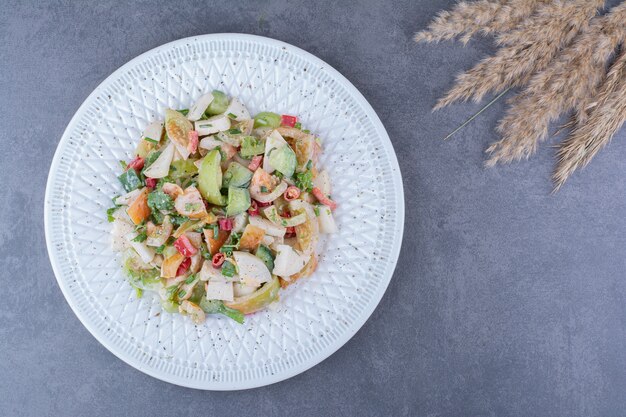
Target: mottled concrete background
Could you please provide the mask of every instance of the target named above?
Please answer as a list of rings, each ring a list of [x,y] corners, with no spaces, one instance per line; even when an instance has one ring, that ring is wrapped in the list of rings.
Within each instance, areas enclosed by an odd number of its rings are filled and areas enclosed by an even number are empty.
[[[506,108],[501,101],[449,142],[439,140],[480,107],[474,104],[455,106],[431,115],[433,101],[451,85],[454,75],[493,50],[490,40],[471,41],[466,48],[454,43],[419,47],[410,41],[412,33],[454,0],[387,1],[255,1],[247,5],[233,1],[184,3],[139,1],[132,5],[103,0],[96,2],[3,2],[0,6],[0,144],[0,289],[0,416],[152,416],[167,415],[240,416],[617,416],[626,414],[626,180],[626,129],[556,196],[550,196],[554,149],[545,144],[531,161],[489,170],[482,169],[483,149],[496,138],[493,127]],[[138,54],[178,38],[213,32],[244,32],[272,37],[297,45],[327,61],[351,80],[377,110],[394,144],[403,174],[407,206],[405,240],[396,273],[377,311],[351,341],[323,363],[289,381],[245,392],[223,393],[195,391],[161,382],[129,367],[102,347],[76,319],[58,288],[46,254],[43,231],[43,195],[52,155],[67,123],[89,93],[114,70]]]

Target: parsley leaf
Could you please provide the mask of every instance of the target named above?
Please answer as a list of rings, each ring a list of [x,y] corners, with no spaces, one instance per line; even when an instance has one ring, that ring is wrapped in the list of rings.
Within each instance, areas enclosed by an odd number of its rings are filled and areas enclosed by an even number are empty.
[[[112,216],[115,212],[120,206],[116,205],[116,206],[110,208],[106,210],[108,222],[112,222],[116,219]]]
[[[296,174],[296,186],[302,190],[306,192],[310,192],[312,190],[313,186],[313,181],[312,183],[313,178],[312,173],[310,170],[304,171],[306,172]]]
[[[161,210],[172,210],[174,207],[174,203],[171,197],[160,190],[150,192],[148,195],[147,202],[149,208],[154,211]]]

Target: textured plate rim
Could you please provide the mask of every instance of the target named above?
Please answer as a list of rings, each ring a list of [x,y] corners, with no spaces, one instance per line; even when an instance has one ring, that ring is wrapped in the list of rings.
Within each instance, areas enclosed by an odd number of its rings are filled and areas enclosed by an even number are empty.
[[[345,345],[364,325],[379,304],[388,287],[396,268],[403,239],[405,213],[403,184],[397,157],[387,131],[373,108],[356,87],[345,77],[329,64],[309,52],[288,43],[274,39],[256,35],[233,33],[217,33],[193,36],[172,41],[149,50],[130,60],[104,79],[81,104],[68,124],[58,144],[49,170],[44,198],[44,226],[47,251],[55,277],[66,301],[78,319],[96,340],[117,357],[132,367],[159,380],[188,388],[217,391],[226,391],[250,389],[273,384],[293,377],[319,364]],[[397,199],[396,228],[396,240],[390,252],[389,261],[391,272],[385,276],[379,292],[374,297],[369,308],[364,310],[359,320],[317,356],[277,374],[265,375],[260,378],[246,381],[216,383],[211,384],[201,383],[148,368],[128,357],[115,346],[88,321],[72,302],[66,282],[61,277],[61,269],[52,247],[50,220],[52,208],[49,203],[52,182],[57,170],[65,147],[69,139],[69,134],[77,124],[79,115],[106,84],[136,63],[163,50],[193,42],[205,40],[235,40],[265,43],[269,46],[289,47],[291,53],[324,66],[326,71],[331,75],[363,106],[363,110],[376,129],[388,154],[394,182],[399,185],[394,191]]]

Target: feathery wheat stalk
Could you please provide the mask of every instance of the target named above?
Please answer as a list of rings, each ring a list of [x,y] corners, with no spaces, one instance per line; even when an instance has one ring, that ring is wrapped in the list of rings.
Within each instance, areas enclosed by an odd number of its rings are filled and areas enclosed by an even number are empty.
[[[539,4],[547,2],[552,0],[478,0],[471,2],[460,1],[451,11],[442,11],[429,25],[427,29],[416,33],[413,39],[417,42],[437,42],[458,37],[462,43],[466,44],[474,35],[481,33],[486,35],[510,31],[533,13]]]
[[[568,139],[562,143],[558,152],[558,163],[553,178],[555,185],[554,191],[558,190],[572,173],[577,169],[586,166],[599,150],[608,144],[614,135],[626,121],[626,47],[610,69],[605,81],[595,99],[597,104],[590,112],[587,122],[576,127]]]
[[[533,76],[524,91],[511,100],[512,104],[496,129],[501,133],[503,139],[492,144],[486,151],[492,155],[485,165],[492,166],[500,162],[504,163],[527,158],[535,152],[539,142],[546,138],[550,123],[564,113],[573,109],[580,103],[593,96],[606,74],[606,65],[618,45],[626,39],[626,2],[610,10],[608,14],[593,19],[589,28],[576,38],[570,47],[564,49],[546,69]]]
[[[534,72],[544,70],[560,49],[569,44],[580,31],[585,29],[599,8],[604,4],[604,0],[555,0],[540,6],[531,19],[527,20],[507,35],[507,45],[503,46],[494,56],[485,59],[469,71],[458,76],[456,84],[446,95],[439,100],[433,110],[437,110],[457,101],[466,101],[473,97],[476,102],[489,92],[500,92],[508,87],[513,87],[526,84]]]

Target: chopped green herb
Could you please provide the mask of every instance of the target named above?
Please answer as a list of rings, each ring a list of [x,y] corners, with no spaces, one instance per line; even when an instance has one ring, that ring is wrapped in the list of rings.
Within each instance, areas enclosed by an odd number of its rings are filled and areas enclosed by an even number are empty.
[[[233,119],[237,119],[237,116],[236,115],[232,113],[228,113],[227,115],[229,115],[227,116]]]
[[[143,242],[147,239],[147,235],[145,231],[141,231],[136,237],[131,240],[134,242]]]
[[[208,224],[203,226],[204,229],[212,229],[213,231],[213,239],[217,239],[219,235],[219,228],[217,224]]]
[[[302,131],[304,132],[303,133],[309,134],[310,132],[310,130],[306,129]]]
[[[314,212],[316,216],[319,216],[320,214],[320,210],[319,205],[316,205],[314,208]]]
[[[241,129],[233,128],[227,131],[228,134],[233,135],[237,135],[242,133]]]
[[[148,137],[144,137],[144,141],[145,139],[146,141],[154,144],[158,144],[159,142],[156,140]]]
[[[166,246],[165,244],[164,244],[156,248],[155,249],[155,253],[158,254],[162,254]]]
[[[201,245],[200,250],[202,258],[206,260],[210,260],[213,258],[208,250],[207,245],[203,242]]]
[[[312,166],[312,160],[308,160],[307,165],[306,163],[306,168],[307,170],[311,170]]]
[[[115,219],[113,215],[115,212],[120,206],[116,205],[116,206],[110,208],[106,210],[108,222],[113,222]]]
[[[153,150],[151,151],[150,151],[146,157],[144,165],[142,172],[143,172],[152,165],[161,154],[161,151]]]
[[[300,122],[296,122],[294,126],[294,128],[299,129],[301,129],[302,126]]]
[[[164,215],[159,211],[153,211],[155,210],[151,211],[151,218],[153,222],[154,223],[158,225],[162,224],[164,219]]]
[[[122,169],[126,170],[128,167],[127,163],[125,161],[121,160],[119,162],[120,166],[121,164]]]
[[[189,221],[189,217],[174,214],[170,214],[170,219],[173,225],[178,226],[179,226],[187,221]]]
[[[186,280],[185,281],[186,284],[190,284],[196,279],[196,275],[194,274],[190,274]]]
[[[229,261],[225,261],[222,266],[222,267],[221,271],[224,276],[228,277],[232,277],[236,274],[236,269],[234,265],[230,262]]]
[[[266,193],[268,192],[268,190],[266,186],[261,186],[260,189],[261,192]]]
[[[160,210],[172,210],[174,207],[174,203],[171,197],[160,190],[155,190],[148,194],[147,201],[148,206],[151,210],[155,211]]]
[[[187,293],[185,290],[180,290],[178,293],[178,297],[179,299],[184,297]]]
[[[310,170],[304,171],[306,172],[296,174],[296,186],[302,190],[306,192],[310,192],[312,190],[313,186],[313,181],[312,183],[313,178],[312,173]]]
[[[228,245],[224,245],[220,248],[219,252],[224,253],[226,257],[231,257],[233,252],[232,248],[227,246]]]
[[[185,116],[189,113],[189,109],[182,109],[178,110],[178,112]]]
[[[287,226],[287,222],[286,220],[282,220],[281,222],[282,226],[286,226],[285,227]]]

